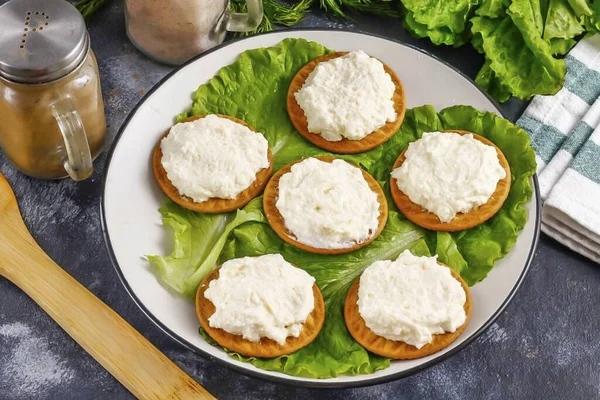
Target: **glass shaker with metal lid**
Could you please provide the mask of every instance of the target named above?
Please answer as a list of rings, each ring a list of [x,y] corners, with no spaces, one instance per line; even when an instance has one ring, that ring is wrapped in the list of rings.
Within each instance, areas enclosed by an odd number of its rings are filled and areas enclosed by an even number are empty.
[[[25,174],[38,178],[53,179],[68,176],[75,180],[84,180],[93,173],[92,161],[100,152],[106,137],[106,124],[97,63],[94,55],[90,48],[90,42],[83,18],[74,6],[64,0],[11,0],[0,7],[0,146],[10,161]]]

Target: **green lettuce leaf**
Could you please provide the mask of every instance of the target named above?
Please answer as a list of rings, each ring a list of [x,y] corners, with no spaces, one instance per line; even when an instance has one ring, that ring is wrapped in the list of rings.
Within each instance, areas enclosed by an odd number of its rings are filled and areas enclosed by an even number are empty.
[[[473,37],[472,43],[475,48],[486,56],[486,61],[475,81],[490,93],[496,100],[505,101],[512,95],[527,100],[536,94],[553,95],[563,86],[566,69],[564,60],[554,58],[564,56],[575,44],[577,39],[588,29],[595,28],[594,5],[590,6],[586,0],[485,0],[475,12],[476,16],[470,20]]]
[[[539,66],[539,70],[542,74],[542,79],[546,78],[549,85],[554,84],[554,87],[548,87],[548,91],[540,90],[536,90],[536,94],[555,94],[563,85],[566,72],[566,66],[563,60],[557,60],[552,55],[552,51],[549,44],[541,38],[546,26],[554,27],[559,15],[547,16],[544,23],[544,18],[541,13],[541,8],[535,6],[538,2],[527,0],[514,0],[508,8],[508,14],[523,36],[524,41]]]
[[[587,16],[591,16],[592,14],[593,13],[587,0],[568,0],[568,3],[572,9],[575,13],[577,17]]]
[[[549,40],[552,51],[552,54],[556,56],[563,56],[567,54],[575,45],[577,41],[573,39],[553,38]]]
[[[148,260],[155,266],[155,272],[162,281],[173,289],[181,293],[186,293],[186,280],[196,272],[198,265],[208,257],[215,243],[219,240],[227,225],[233,218],[233,213],[225,214],[202,214],[183,209],[171,201],[167,201],[159,210],[162,216],[163,225],[172,229],[174,247],[172,253],[168,256],[147,256]]]
[[[435,44],[441,44],[459,46],[465,43],[469,38],[470,34],[466,28],[466,22],[472,8],[477,2],[473,0],[401,0],[405,10],[404,25],[412,34],[418,37],[427,37]]]
[[[577,14],[571,6],[564,0],[550,0],[546,16],[543,34],[543,39],[547,40],[558,39],[562,39],[566,40],[571,39],[583,33],[585,30],[581,24]],[[552,47],[554,54],[563,54],[567,53],[554,53],[557,50],[563,51],[567,43],[563,41],[560,45],[554,40],[554,44],[550,43]]]
[[[564,60],[553,59],[550,44],[541,38],[543,27],[540,7],[532,7],[530,3],[523,0],[514,0],[508,10],[509,15],[502,18],[492,19],[478,16],[471,19],[473,34],[477,36],[489,62],[485,67],[493,71],[494,77],[500,80],[501,86],[507,88],[510,93],[522,99],[528,99],[537,94],[554,94],[562,87],[566,71]],[[485,80],[480,77],[480,82]]]
[[[414,36],[418,38],[428,38],[433,43],[437,45],[446,45],[458,47],[466,43],[470,37],[470,32],[465,30],[457,33],[452,31],[447,27],[443,26],[434,28],[428,28],[427,25],[417,22],[414,17],[414,13],[411,11],[407,11],[404,16],[404,27]]]
[[[592,33],[600,32],[600,0],[593,0],[590,6],[591,15],[583,17],[583,24],[586,30]]]
[[[372,244],[352,253],[339,255],[321,255],[305,252],[287,244],[276,235],[265,220],[260,196],[236,213],[209,215],[190,212],[168,201],[160,210],[165,225],[173,229],[174,249],[171,255],[149,257],[159,278],[167,285],[185,294],[193,294],[201,280],[217,265],[232,258],[277,253],[314,276],[323,294],[326,305],[326,320],[322,331],[313,343],[295,353],[273,359],[256,359],[230,353],[232,357],[253,363],[257,367],[299,376],[322,378],[370,373],[389,366],[389,360],[369,353],[351,338],[345,326],[342,310],[348,288],[367,266],[379,259],[394,259],[404,248],[421,255],[438,254],[440,260],[459,272],[471,286],[485,277],[495,262],[509,251],[527,220],[527,213],[523,205],[532,195],[530,178],[535,170],[535,155],[529,144],[529,136],[521,129],[492,113],[483,113],[467,106],[455,106],[437,112],[431,105],[407,110],[403,126],[390,140],[377,148],[361,154],[343,156],[349,161],[361,166],[378,180],[389,198],[389,178],[394,160],[409,143],[419,138],[423,132],[447,129],[466,129],[488,137],[505,153],[511,167],[513,182],[509,196],[502,208],[493,218],[476,228],[455,233],[425,231],[406,220],[390,200],[388,221],[382,233]],[[179,117],[207,113],[220,113],[244,119],[264,134],[273,150],[275,169],[301,157],[326,153],[303,139],[294,129],[287,115],[285,101],[288,85],[294,75],[306,62],[330,51],[317,44],[298,39],[288,39],[273,47],[246,51],[231,65],[220,70],[215,77],[196,91],[192,110]]]
[[[148,260],[155,266],[155,272],[163,282],[173,289],[187,296],[193,297],[203,278],[213,270],[224,246],[228,235],[234,228],[246,222],[253,221],[264,221],[261,204],[258,199],[254,199],[242,210],[230,213],[216,214],[207,214],[197,213],[183,208],[169,200],[158,210],[162,216],[163,225],[170,227],[173,232],[174,249],[169,256],[147,256]]]
[[[490,66],[491,61],[487,59],[483,66],[478,73],[474,81],[485,90],[495,99],[500,102],[506,101],[511,97],[511,93],[509,88],[505,85],[502,82],[496,75]]]
[[[536,95],[553,95],[563,86],[566,69],[564,60],[554,58],[564,56],[586,31],[600,32],[600,0],[570,0],[401,0],[404,11],[404,26],[416,37],[429,39],[435,44],[459,46],[470,40],[476,50],[485,55],[486,62],[475,80],[497,100],[503,102],[514,96],[527,100]]]
[[[476,15],[485,17],[494,18],[498,18],[504,15],[509,4],[509,0],[483,0],[480,4],[475,13]]]

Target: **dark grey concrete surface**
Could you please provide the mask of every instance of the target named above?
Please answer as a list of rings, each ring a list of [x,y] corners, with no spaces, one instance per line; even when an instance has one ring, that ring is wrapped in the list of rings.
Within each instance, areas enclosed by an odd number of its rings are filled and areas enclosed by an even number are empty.
[[[17,172],[0,153],[0,170],[13,186],[26,223],[41,246],[54,260],[121,315],[175,362],[219,398],[229,399],[274,398],[297,399],[317,398],[346,399],[373,398],[482,399],[532,398],[555,399],[575,398],[588,399],[600,397],[600,267],[542,235],[530,272],[510,305],[492,326],[470,346],[444,362],[411,377],[372,387],[340,390],[314,390],[274,384],[247,377],[205,360],[178,345],[148,320],[128,296],[109,261],[101,233],[99,207],[101,175],[105,165],[104,153],[95,163],[96,171],[92,178],[79,184],[66,180],[52,182],[33,180]],[[13,284],[0,277],[0,399],[130,399],[131,395],[57,326],[47,315]],[[121,1],[112,0],[112,4],[97,15],[90,23],[92,44],[99,61],[109,127],[108,146],[112,142],[122,122],[141,97],[172,68],[149,61],[133,48],[125,36]],[[460,49],[436,47],[426,41],[413,39],[404,31],[399,20],[361,17],[350,23],[327,19],[317,11],[301,25],[358,29],[409,42],[432,52],[474,78],[483,58],[467,46]],[[502,107],[513,120],[523,110],[524,102],[514,101]]]

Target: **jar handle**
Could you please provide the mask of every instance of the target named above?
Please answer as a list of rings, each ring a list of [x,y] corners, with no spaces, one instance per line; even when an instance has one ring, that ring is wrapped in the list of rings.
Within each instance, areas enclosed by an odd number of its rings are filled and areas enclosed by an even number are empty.
[[[72,179],[76,181],[80,181],[89,177],[93,172],[93,167],[91,154],[84,126],[70,96],[66,96],[50,105],[52,114],[56,120],[64,140],[67,158],[64,163],[64,168]]]
[[[263,17],[263,5],[262,0],[246,0],[248,13],[234,13],[230,11],[226,11],[226,30],[234,32],[244,32],[251,31],[257,28],[261,22]]]

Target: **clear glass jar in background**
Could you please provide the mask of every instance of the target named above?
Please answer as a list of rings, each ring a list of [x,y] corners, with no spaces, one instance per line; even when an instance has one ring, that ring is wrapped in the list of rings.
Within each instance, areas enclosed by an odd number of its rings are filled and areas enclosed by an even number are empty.
[[[132,43],[143,53],[156,61],[168,64],[178,65],[207,50],[223,42],[227,31],[242,32],[254,30],[261,22],[263,15],[263,9],[262,0],[247,0],[248,13],[233,13],[228,10],[229,0],[125,0],[125,14],[127,34]]]
[[[101,152],[106,136],[106,124],[97,61],[90,47],[89,38],[83,19],[78,11],[65,0],[11,0],[0,7],[0,146],[9,160],[22,172],[35,178],[54,179],[69,176],[75,180],[87,179],[93,172],[92,160]]]

